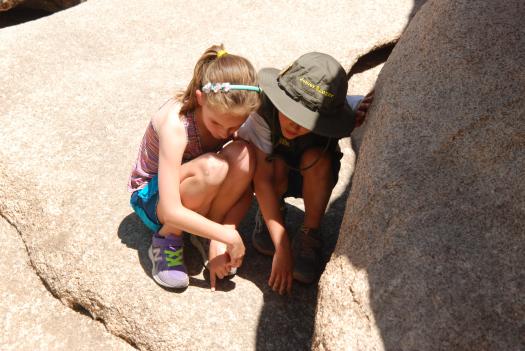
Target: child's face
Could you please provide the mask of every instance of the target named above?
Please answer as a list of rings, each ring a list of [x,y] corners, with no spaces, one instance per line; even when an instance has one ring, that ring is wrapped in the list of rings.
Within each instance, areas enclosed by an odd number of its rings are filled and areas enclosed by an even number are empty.
[[[202,111],[202,120],[205,127],[215,139],[219,139],[221,140],[226,139],[239,129],[242,124],[246,121],[249,113],[241,108],[235,108],[224,111],[219,109],[215,109],[208,104],[202,92],[198,91],[197,98]]]
[[[305,128],[294,122],[283,114],[283,113],[279,111],[279,121],[282,133],[285,138],[290,140],[306,134],[310,132],[310,130]]]

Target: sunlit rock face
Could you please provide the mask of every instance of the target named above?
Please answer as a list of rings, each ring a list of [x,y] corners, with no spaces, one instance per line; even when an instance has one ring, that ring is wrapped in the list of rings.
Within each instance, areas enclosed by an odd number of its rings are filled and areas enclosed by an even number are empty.
[[[418,12],[394,49],[378,78],[375,98],[359,153],[351,191],[335,252],[321,279],[313,345],[315,350],[516,350],[525,348],[524,330],[525,310],[524,282],[525,278],[525,181],[525,72],[522,67],[525,60],[525,6],[523,1],[440,1],[428,1]]]
[[[126,187],[130,170],[149,119],[166,100],[190,81],[196,60],[208,46],[223,42],[229,52],[246,56],[257,68],[272,67],[283,68],[302,54],[314,50],[331,54],[348,70],[357,59],[373,48],[397,41],[414,10],[413,0],[398,1],[394,4],[389,0],[340,2],[336,8],[332,2],[316,2],[299,7],[290,1],[254,2],[181,1],[161,0],[155,2],[140,0],[92,0],[34,21],[0,29],[0,213],[25,243],[32,267],[47,288],[66,305],[78,309],[103,322],[107,330],[141,349],[168,350],[222,349],[235,350],[282,350],[311,348],[317,287],[296,285],[292,298],[281,298],[268,288],[271,259],[257,254],[251,247],[249,236],[253,227],[253,212],[240,230],[245,236],[248,252],[243,266],[232,280],[224,282],[217,293],[212,294],[202,272],[192,276],[189,289],[181,293],[161,289],[151,278],[151,265],[147,253],[152,236],[132,212]],[[337,233],[344,201],[340,207],[331,206],[325,231]],[[337,188],[331,201],[337,198],[349,183],[351,165],[343,164],[339,179],[345,186]],[[289,218],[303,218],[301,210],[290,205]],[[343,148],[346,157],[351,152],[347,138]],[[366,93],[370,86],[355,88],[355,93]],[[292,229],[302,223],[288,221]],[[371,22],[360,18],[375,18]]]

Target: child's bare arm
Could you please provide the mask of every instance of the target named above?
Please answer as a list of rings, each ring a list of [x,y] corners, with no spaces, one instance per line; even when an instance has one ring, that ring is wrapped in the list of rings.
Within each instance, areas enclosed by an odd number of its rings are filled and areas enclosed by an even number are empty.
[[[374,90],[371,90],[359,104],[357,107],[356,112],[356,120],[355,127],[360,127],[364,122],[366,118],[368,111],[369,108],[373,100],[374,94]]]
[[[291,249],[283,218],[279,209],[279,200],[274,187],[273,170],[273,164],[266,160],[267,155],[257,148],[256,153],[257,164],[254,179],[255,192],[259,206],[273,242],[276,249],[272,264],[272,270],[269,281],[269,284],[273,290],[282,294],[286,292],[291,293],[293,277],[292,276],[292,262]]]
[[[180,195],[180,170],[183,153],[187,143],[185,128],[180,120],[176,108],[171,111],[155,121],[159,135],[159,204],[164,210],[164,215],[161,219],[163,224],[204,237],[222,242],[228,246],[229,252],[236,266],[240,265],[245,249],[239,234],[233,226],[227,226],[214,222],[199,214],[183,206]]]

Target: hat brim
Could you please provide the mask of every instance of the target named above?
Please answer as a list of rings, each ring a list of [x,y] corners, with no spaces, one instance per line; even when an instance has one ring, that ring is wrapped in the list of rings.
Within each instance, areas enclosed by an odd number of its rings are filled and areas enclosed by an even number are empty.
[[[277,78],[279,74],[279,70],[272,68],[264,68],[259,71],[259,84],[263,91],[268,97],[275,107],[294,122],[311,131],[322,136],[338,138],[349,136],[353,129],[355,124],[355,113],[346,101],[341,109],[329,115],[310,110],[297,101],[288,96],[285,91],[278,86]]]

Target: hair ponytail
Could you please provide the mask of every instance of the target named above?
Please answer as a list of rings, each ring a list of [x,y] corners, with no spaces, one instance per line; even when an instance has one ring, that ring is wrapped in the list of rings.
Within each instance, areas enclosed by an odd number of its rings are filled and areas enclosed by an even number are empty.
[[[225,53],[224,45],[212,45],[205,51],[198,60],[195,66],[193,76],[188,86],[185,91],[177,93],[174,97],[182,103],[180,114],[185,114],[189,111],[195,110],[198,106],[196,95],[196,89],[202,89],[203,85],[209,82],[214,83],[222,83],[227,82],[233,84],[257,85],[257,76],[255,70],[249,61],[240,56]],[[207,94],[207,102],[212,107],[222,110],[227,110],[236,107],[243,107],[247,113],[256,110],[259,105],[259,94],[251,91],[232,91],[222,94]]]

